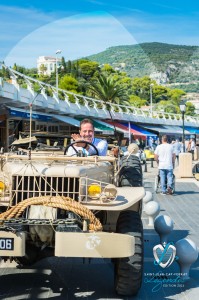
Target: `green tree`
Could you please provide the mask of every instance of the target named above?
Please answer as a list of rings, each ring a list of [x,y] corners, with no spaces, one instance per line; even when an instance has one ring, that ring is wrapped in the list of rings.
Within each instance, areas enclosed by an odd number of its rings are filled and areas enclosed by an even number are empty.
[[[135,107],[140,108],[140,107],[145,105],[147,104],[147,100],[142,99],[139,97],[135,95],[131,95],[129,101],[130,105],[131,105]]]
[[[64,57],[62,57],[61,60],[61,73],[65,74],[66,72],[67,74],[67,65]]]
[[[125,89],[125,93],[128,95],[131,95],[132,93],[132,79],[128,77],[127,77],[125,73],[121,73],[115,72],[116,73],[112,74],[114,80]]]
[[[151,86],[152,96],[153,103],[157,103],[163,100],[163,101],[168,99],[168,89],[165,87],[160,85],[154,84],[155,85]],[[150,98],[150,86],[149,88],[149,100]]]
[[[97,62],[87,61],[79,61],[79,67],[81,72],[81,76],[85,79],[87,80],[91,78],[99,68],[99,64]]]
[[[59,88],[76,93],[78,92],[78,81],[73,77],[69,75],[65,75],[65,76],[61,78],[59,84]]]
[[[95,81],[91,82],[88,88],[92,93],[92,95],[103,101],[107,103],[107,102],[119,104],[123,104],[128,103],[128,96],[126,93],[125,88],[121,85],[111,76],[107,76],[106,74],[102,73]]]
[[[101,66],[101,71],[103,72],[107,72],[105,73],[109,74],[115,73],[115,71],[112,66],[111,66],[108,64],[103,64],[102,68]]]
[[[195,106],[190,102],[186,102],[186,109],[185,114],[187,115],[194,116],[195,114]]]
[[[3,67],[1,68],[0,69],[0,77],[1,77],[5,80],[6,79],[10,79],[10,74],[8,70],[9,69],[7,69]]]
[[[141,97],[139,98],[145,99],[149,101],[150,99],[150,84],[152,84],[156,85],[156,82],[153,80],[148,76],[145,76],[141,78],[134,78],[132,81],[132,91],[134,95]]]
[[[180,113],[180,109],[178,105],[172,103],[172,101],[169,101],[163,100],[159,102],[156,106],[156,110],[161,112],[170,113],[174,113],[178,114]]]
[[[177,104],[179,105],[180,100],[181,102],[181,97],[186,94],[183,90],[177,89],[168,89],[168,97],[172,102]]]
[[[72,72],[72,62],[69,60],[68,59],[67,66],[67,73],[71,74]]]

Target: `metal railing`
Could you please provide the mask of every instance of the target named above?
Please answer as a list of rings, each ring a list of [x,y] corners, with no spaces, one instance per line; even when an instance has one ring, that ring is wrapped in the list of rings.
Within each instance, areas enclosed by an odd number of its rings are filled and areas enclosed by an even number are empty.
[[[11,79],[11,83],[20,91],[20,86],[18,82],[19,78],[23,78],[27,86],[27,90],[31,93],[33,98],[36,93],[33,88],[33,83],[38,85],[40,87],[39,92],[47,101],[49,97],[46,91],[51,91],[53,100],[54,98],[58,105],[59,104],[65,102],[69,107],[74,104],[80,111],[83,105],[88,112],[92,109],[96,110],[96,112],[103,111],[107,116],[107,118],[110,117],[107,107],[109,107],[111,113],[113,118],[117,120],[118,114],[126,116],[126,121],[131,120],[127,117],[133,115],[136,117],[141,117],[141,119],[146,119],[152,123],[156,120],[166,120],[173,121],[177,122],[182,123],[182,114],[169,113],[160,111],[153,110],[152,116],[149,109],[147,111],[137,107],[118,104],[115,104],[98,99],[96,99],[78,94],[65,90],[58,88],[58,94],[56,88],[56,87],[25,75],[8,67],[3,64],[0,65],[7,70],[10,74]],[[185,122],[195,124],[199,124],[199,118],[196,116],[191,116],[185,115]],[[88,115],[85,113],[86,117]]]

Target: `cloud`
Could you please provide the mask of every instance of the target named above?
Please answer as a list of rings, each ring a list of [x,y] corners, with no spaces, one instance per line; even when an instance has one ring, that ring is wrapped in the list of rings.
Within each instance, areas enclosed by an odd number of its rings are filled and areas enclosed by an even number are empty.
[[[37,58],[40,56],[55,56],[56,49],[62,49],[62,54],[66,60],[70,59],[71,60],[90,55],[102,51],[111,46],[133,44],[137,43],[133,37],[124,27],[121,23],[110,14],[103,12],[94,12],[87,14],[75,15],[75,16],[58,20],[41,27],[25,37],[11,50],[5,60],[6,64],[10,66],[16,63],[28,67],[35,67]]]
[[[54,18],[54,16],[50,14],[47,15],[39,11],[34,8],[22,8],[15,6],[10,6],[0,5],[0,38],[1,42],[0,47],[0,60],[4,60],[4,58],[7,54],[16,44],[20,40],[29,33],[42,25],[52,21]]]

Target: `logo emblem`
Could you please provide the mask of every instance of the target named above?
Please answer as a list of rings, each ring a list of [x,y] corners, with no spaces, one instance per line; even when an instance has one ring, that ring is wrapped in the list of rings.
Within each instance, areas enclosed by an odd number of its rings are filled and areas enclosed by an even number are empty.
[[[154,263],[155,265],[159,265],[163,268],[169,267],[173,262],[175,258],[176,259],[177,259],[176,254],[176,249],[173,243],[163,243],[163,245],[159,244],[155,246],[154,246],[153,250],[154,258],[155,258]]]
[[[87,242],[86,243],[86,248],[89,250],[93,250],[101,243],[101,239],[96,235],[94,234],[89,237]]]

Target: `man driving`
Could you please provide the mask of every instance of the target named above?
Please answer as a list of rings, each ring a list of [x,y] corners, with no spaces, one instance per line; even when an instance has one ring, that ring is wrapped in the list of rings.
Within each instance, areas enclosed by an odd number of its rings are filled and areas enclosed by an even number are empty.
[[[77,142],[80,141],[86,141],[91,143],[97,148],[99,157],[100,156],[106,156],[108,147],[107,141],[103,139],[95,138],[94,135],[94,126],[92,120],[88,119],[83,119],[80,123],[80,127],[79,134],[72,134],[71,136],[73,140]],[[76,156],[80,150],[81,152],[82,150],[83,156],[97,155],[95,148],[90,145],[83,142],[81,143],[77,143],[70,147],[69,148],[67,152],[67,156]]]

